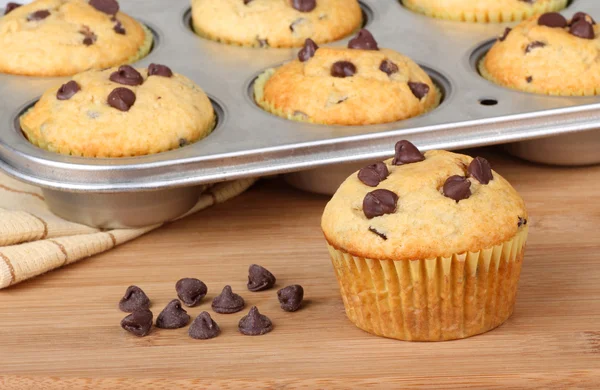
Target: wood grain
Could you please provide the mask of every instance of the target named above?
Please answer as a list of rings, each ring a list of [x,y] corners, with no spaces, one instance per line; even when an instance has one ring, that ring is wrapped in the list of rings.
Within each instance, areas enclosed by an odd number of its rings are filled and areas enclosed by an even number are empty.
[[[91,388],[280,388],[414,388],[420,385],[429,388],[600,388],[600,195],[600,166],[580,168],[557,168],[530,164],[489,150],[480,151],[523,195],[529,208],[531,227],[516,310],[511,320],[493,332],[465,340],[440,343],[409,343],[374,337],[356,328],[346,319],[335,279],[319,227],[320,215],[328,198],[293,190],[278,180],[264,180],[247,193],[230,202],[165,227],[110,252],[0,291],[0,388]],[[209,285],[209,295],[201,306],[187,310],[193,316],[210,309],[210,301],[226,283],[243,295],[249,305],[256,305],[275,322],[274,332],[261,337],[240,336],[235,326],[243,313],[213,316],[222,329],[222,336],[208,341],[191,340],[186,330],[156,330],[141,340],[126,333],[118,325],[124,314],[116,309],[119,298],[130,284],[140,285],[152,299],[155,317],[175,294],[173,285],[180,277],[197,276]],[[305,287],[308,304],[300,312],[286,313],[279,309],[275,290],[252,294],[245,289],[247,266],[256,262],[270,269],[278,277],[278,287],[297,282]]]

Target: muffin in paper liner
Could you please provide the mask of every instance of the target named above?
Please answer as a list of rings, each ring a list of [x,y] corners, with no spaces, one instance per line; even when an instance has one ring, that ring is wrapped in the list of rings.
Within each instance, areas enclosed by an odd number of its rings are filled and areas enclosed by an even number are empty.
[[[592,96],[600,94],[600,64],[587,59],[600,56],[598,45],[600,38],[600,27],[590,23],[590,30],[595,33],[595,38],[585,39],[569,32],[575,18],[570,20],[564,19],[565,27],[552,27],[545,25],[541,19],[545,15],[540,15],[524,21],[511,30],[507,28],[478,64],[478,70],[482,77],[498,85],[508,88],[537,94],[563,96]],[[586,18],[591,21],[591,16],[587,15]]]
[[[514,238],[502,244],[480,251],[422,260],[380,260],[356,257],[328,245],[347,316],[360,329],[379,336],[411,341],[440,341],[466,338],[492,330],[506,321],[513,312],[528,231],[524,225]]]
[[[518,21],[526,19],[534,15],[546,12],[559,11],[565,8],[568,4],[568,0],[543,0],[532,3],[525,2],[521,0],[456,0],[443,2],[432,0],[402,0],[402,4],[407,8],[415,12],[423,14],[429,17],[464,22],[487,23],[502,23]]]

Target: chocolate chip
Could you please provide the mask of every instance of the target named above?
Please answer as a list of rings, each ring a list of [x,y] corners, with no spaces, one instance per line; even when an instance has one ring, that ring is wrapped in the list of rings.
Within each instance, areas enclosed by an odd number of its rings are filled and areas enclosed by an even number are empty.
[[[316,0],[292,0],[292,7],[297,10],[301,12],[309,12],[313,10],[316,6]]]
[[[89,46],[93,44],[97,40],[97,36],[95,34],[88,26],[84,25],[83,25],[79,33],[84,35],[85,39],[84,37],[83,43],[87,46]]]
[[[375,234],[384,240],[387,240],[387,235],[383,233],[379,232],[379,231],[372,227],[369,227],[368,230],[373,233]]]
[[[348,48],[352,49],[367,50],[379,50],[378,45],[372,34],[366,29],[361,29],[356,37],[350,40],[348,44]]]
[[[27,20],[30,21],[39,21],[44,19],[50,16],[50,12],[47,10],[38,10],[28,16]]]
[[[112,107],[124,112],[128,111],[134,104],[136,100],[136,96],[134,92],[126,88],[119,87],[113,90],[109,95],[107,99],[107,103]]]
[[[390,214],[395,212],[397,208],[398,196],[391,191],[384,189],[379,189],[371,192],[366,195],[363,201],[363,212],[368,219],[381,216],[385,214]]]
[[[307,61],[314,56],[319,47],[318,46],[312,39],[308,38],[305,41],[304,45],[300,51],[298,53],[298,58],[300,62],[305,62]]]
[[[302,286],[298,285],[291,285],[281,289],[277,293],[278,299],[280,303],[281,308],[285,311],[290,312],[294,312],[298,310],[301,306],[304,294],[304,290]]]
[[[388,169],[385,163],[379,161],[378,163],[370,165],[361,169],[358,173],[358,179],[367,186],[374,187],[378,186],[380,182],[384,180],[388,177],[389,173]]]
[[[580,38],[587,39],[595,39],[595,33],[593,25],[585,20],[580,20],[572,24],[569,30],[571,34]]]
[[[396,73],[400,70],[399,69],[397,65],[391,61],[387,59],[386,59],[381,62],[379,69],[383,72],[390,76],[395,73]]]
[[[117,34],[124,35],[126,34],[126,30],[125,29],[122,25],[120,21],[116,21],[116,23],[113,28],[113,29]]]
[[[255,336],[258,335],[263,335],[272,331],[273,327],[271,320],[267,316],[260,314],[256,306],[254,306],[250,309],[249,313],[240,320],[238,326],[240,332],[245,335]]]
[[[198,279],[194,278],[184,278],[177,281],[176,286],[176,291],[179,298],[186,306],[191,307],[197,306],[206,295],[207,293],[207,285]],[[180,144],[181,146],[181,139]]]
[[[87,46],[91,46],[95,41],[95,39],[91,37],[85,37],[83,41],[83,44]]]
[[[528,53],[534,49],[537,48],[545,47],[547,45],[543,42],[539,41],[534,41],[527,45],[525,49],[525,53]]]
[[[395,144],[395,156],[392,162],[393,165],[401,165],[424,161],[425,157],[414,144],[406,140],[401,140]]]
[[[533,81],[533,77],[531,76],[527,76],[526,78],[526,82],[529,83],[531,83]]]
[[[477,157],[473,159],[469,165],[467,170],[470,176],[475,178],[482,184],[487,185],[493,178],[492,170],[490,164],[485,158],[481,157]]]
[[[504,41],[512,30],[511,28],[507,27],[506,27],[502,35],[498,38],[500,42],[501,41]]]
[[[469,198],[471,194],[470,188],[471,182],[464,177],[458,175],[454,175],[447,179],[443,186],[443,195],[454,200],[457,202]]]
[[[180,138],[179,141],[179,147],[183,147],[189,144],[189,141],[188,140],[184,138]]]
[[[144,80],[142,75],[138,71],[132,67],[128,65],[123,65],[118,68],[118,71],[112,73],[109,78],[112,81],[124,85],[135,86],[143,84]]]
[[[136,310],[148,309],[150,306],[150,301],[149,299],[142,289],[134,285],[128,287],[125,294],[119,303],[119,307],[121,311],[128,312],[132,312]]]
[[[297,26],[307,21],[306,20],[305,18],[298,18],[292,22],[289,27],[289,28],[291,32],[295,32],[295,30],[296,26]]]
[[[578,12],[574,14],[571,20],[571,24],[573,24],[581,20],[585,20],[594,25],[596,24],[595,20],[589,15],[586,13],[582,12]]]
[[[218,325],[212,318],[208,312],[204,311],[199,314],[193,322],[189,329],[188,333],[191,338],[205,340],[214,338],[218,336],[220,332],[220,329]]]
[[[420,100],[422,98],[427,95],[430,89],[430,88],[427,84],[419,82],[408,82],[408,85],[411,91],[416,98]]]
[[[185,326],[190,322],[190,317],[187,313],[182,307],[180,300],[175,299],[170,302],[167,305],[159,315],[156,321],[156,327],[166,329],[177,329]]]
[[[12,2],[8,2],[5,9],[4,15],[6,15],[13,11],[15,9],[23,5],[18,3]]]
[[[527,225],[527,219],[520,217],[518,217],[518,227],[523,227],[521,226]]]
[[[62,85],[58,90],[56,96],[58,100],[68,100],[73,96],[79,91],[80,91],[80,87],[76,81],[72,80]]]
[[[356,72],[356,68],[351,62],[345,61],[338,61],[333,64],[331,68],[331,74],[333,77],[344,78],[353,76]]]
[[[148,68],[148,76],[158,76],[165,77],[169,78],[173,76],[173,73],[170,68],[164,65],[157,64],[151,63]]]
[[[212,307],[215,312],[222,314],[229,314],[233,313],[238,312],[243,309],[245,305],[245,301],[240,295],[233,293],[231,287],[228,285],[223,288],[223,289],[221,294],[213,299],[212,303]]]
[[[121,320],[121,327],[125,330],[139,337],[143,337],[149,334],[152,327],[153,315],[151,311],[146,309],[147,310],[136,310],[131,313]]]
[[[117,1],[113,0],[90,0],[89,3],[90,5],[99,11],[105,13],[109,15],[114,15],[118,13],[119,9],[119,5]]]
[[[543,26],[554,28],[563,28],[567,26],[567,22],[566,18],[559,13],[555,12],[551,12],[543,14],[539,17],[538,21],[538,25]]]
[[[249,291],[256,292],[266,290],[273,287],[276,283],[276,279],[274,275],[265,268],[259,265],[253,264],[249,267],[249,273],[247,287]]]
[[[254,0],[243,0],[244,4],[246,5],[252,1]]]
[[[269,46],[268,41],[267,39],[261,39],[257,37],[257,41],[260,48],[265,48]]]

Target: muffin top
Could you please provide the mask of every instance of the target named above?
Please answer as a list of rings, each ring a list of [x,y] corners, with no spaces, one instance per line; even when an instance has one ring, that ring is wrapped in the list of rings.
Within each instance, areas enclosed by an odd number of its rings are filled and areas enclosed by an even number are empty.
[[[152,34],[132,18],[118,11],[120,5],[114,0],[37,0],[29,4],[20,6],[15,3],[9,3],[4,16],[0,18],[0,72],[14,74],[34,76],[63,76],[70,75],[93,68],[99,69],[134,61],[143,56],[149,51],[152,43]]]
[[[491,169],[487,160],[443,151],[430,151],[422,155],[415,146],[406,141],[396,143],[396,155],[393,159],[366,167],[349,177],[340,187],[326,207],[322,219],[322,229],[329,244],[354,256],[385,260],[415,260],[483,250],[505,242],[514,237],[519,229],[527,223],[527,214],[523,200],[507,181]]]
[[[302,45],[306,38],[310,38],[319,43],[327,42],[343,38],[360,28],[362,21],[362,12],[357,0],[192,0],[192,18],[195,31],[199,34],[214,40],[246,46],[271,47],[297,47]]]
[[[319,48],[313,41],[308,40],[298,54],[298,58],[274,70],[261,75],[255,84],[255,97],[258,104],[268,111],[291,119],[331,125],[364,125],[391,122],[417,116],[437,106],[440,100],[440,94],[428,74],[409,58],[389,49],[379,49],[377,43],[369,32],[363,29],[357,36],[349,42],[349,48]]]
[[[102,71],[89,71],[75,75],[71,81],[47,91],[34,106],[20,118],[21,127],[30,142],[46,150],[71,155],[89,157],[114,157],[137,156],[161,152],[180,147],[205,137],[212,131],[215,121],[214,110],[206,94],[190,80],[183,76],[173,73],[167,66],[151,64],[148,69],[135,69],[127,65]]]
[[[569,20],[557,13],[547,13],[523,22],[511,30],[507,28],[479,65],[483,76],[500,85],[529,92],[554,95],[597,95],[600,91],[600,28],[588,14],[578,12]]]
[[[496,23],[518,21],[526,19],[532,15],[552,11],[557,11],[566,7],[569,0],[441,0],[403,0],[403,4],[408,8],[416,12],[422,13],[432,17],[460,21],[486,23]]]

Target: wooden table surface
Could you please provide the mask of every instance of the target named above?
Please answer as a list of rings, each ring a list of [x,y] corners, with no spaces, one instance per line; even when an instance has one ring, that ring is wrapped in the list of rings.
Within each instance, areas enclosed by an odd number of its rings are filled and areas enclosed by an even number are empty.
[[[531,226],[515,313],[506,324],[487,334],[464,340],[439,343],[410,343],[374,337],[354,327],[345,317],[342,302],[319,226],[320,216],[328,197],[296,191],[278,180],[263,181],[237,199],[163,228],[110,252],[0,291],[0,388],[165,388],[222,388],[380,388],[425,386],[431,388],[521,388],[527,386],[550,388],[600,388],[600,166],[580,168],[556,168],[526,163],[491,150],[477,151],[490,159],[494,168],[507,178],[525,198],[529,209]],[[223,330],[220,337],[205,342],[188,338],[186,328],[175,330],[155,330],[146,338],[136,338],[122,330],[118,324],[123,316],[116,304],[129,284],[142,286],[152,300],[155,317],[175,295],[174,284],[180,277],[198,277],[207,283],[210,292],[201,306],[187,310],[193,316],[208,309]],[[256,305],[275,322],[274,332],[261,337],[246,337],[237,332],[237,321],[246,312],[220,316],[210,311],[210,301],[226,283],[246,298],[247,306]],[[278,287],[298,282],[305,287],[307,304],[300,312],[286,313],[279,309],[275,290],[252,294],[245,289],[247,266],[252,263],[263,264],[278,277]]]

